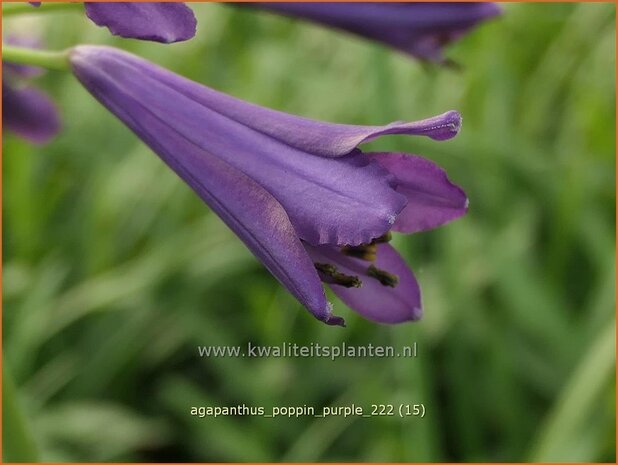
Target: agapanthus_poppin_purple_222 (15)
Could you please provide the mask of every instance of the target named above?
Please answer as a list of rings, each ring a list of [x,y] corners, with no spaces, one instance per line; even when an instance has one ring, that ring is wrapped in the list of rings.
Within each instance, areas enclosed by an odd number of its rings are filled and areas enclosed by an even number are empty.
[[[86,15],[97,25],[107,27],[111,33],[122,37],[166,43],[171,43],[189,40],[195,36],[197,26],[197,22],[193,12],[188,6],[181,2],[84,2]],[[41,7],[41,2],[29,2],[36,7]]]
[[[341,30],[382,43],[422,60],[445,64],[450,62],[443,55],[444,46],[458,39],[479,24],[502,13],[500,6],[490,2],[373,2],[356,3],[308,2],[271,2],[242,3],[242,5],[270,11],[291,17],[304,19]]]
[[[445,172],[434,163],[418,156],[399,153],[363,153],[357,145],[383,135],[398,134],[427,136],[435,140],[445,140],[457,135],[462,119],[456,110],[416,122],[397,122],[382,126],[357,126],[322,122],[299,117],[251,104],[189,80],[139,57],[111,47],[77,46],[69,52],[72,71],[86,89],[140,138],[204,200],[239,237],[266,267],[317,319],[332,325],[343,325],[345,320],[335,315],[321,283],[326,282],[344,302],[367,319],[382,323],[396,323],[419,319],[422,313],[420,288],[412,272],[388,241],[391,231],[410,233],[434,228],[457,218],[467,212],[468,200],[462,189],[449,181]]]

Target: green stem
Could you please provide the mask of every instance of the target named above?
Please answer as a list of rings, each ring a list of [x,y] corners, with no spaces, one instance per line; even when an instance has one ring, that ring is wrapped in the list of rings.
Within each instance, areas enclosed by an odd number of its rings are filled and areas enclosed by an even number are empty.
[[[18,393],[14,385],[9,371],[5,362],[2,371],[2,400],[3,407],[2,430],[3,455],[2,460],[4,463],[11,462],[38,462],[38,457],[37,448],[33,437],[29,429],[29,425],[21,407],[18,397]]]
[[[34,13],[47,13],[49,12],[84,9],[82,2],[59,3],[57,2],[44,2],[38,7],[34,7],[26,2],[17,2],[13,3],[2,3],[2,12],[3,16],[7,16]]]
[[[68,70],[70,66],[68,56],[68,50],[58,52],[56,51],[46,51],[30,49],[2,44],[2,60],[4,61],[18,64],[31,65],[53,70],[59,70],[63,71]]]

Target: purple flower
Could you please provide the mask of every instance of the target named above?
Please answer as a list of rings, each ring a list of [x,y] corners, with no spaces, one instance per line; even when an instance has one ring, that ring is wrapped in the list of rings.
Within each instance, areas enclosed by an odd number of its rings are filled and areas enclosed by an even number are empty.
[[[24,84],[24,80],[38,76],[43,73],[42,69],[36,67],[3,62],[2,91],[2,120],[4,128],[32,142],[42,144],[52,139],[60,130],[60,119],[56,107],[50,98],[39,90]],[[8,38],[7,42],[13,44],[34,47],[38,47],[38,41],[20,38]]]
[[[197,22],[192,10],[183,3],[175,2],[85,2],[86,15],[97,25],[107,27],[112,34],[127,38],[132,38],[166,43],[170,43],[189,40],[195,35]],[[42,2],[30,2],[34,7],[39,7]]]
[[[55,107],[52,101],[43,93],[34,88],[29,87],[21,88],[14,88],[7,84],[3,77],[2,94],[3,103],[2,116],[3,127],[16,134],[32,142],[41,144],[49,141],[60,131],[60,121]]]
[[[133,55],[109,47],[79,46],[72,50],[70,58],[75,75],[93,95],[157,153],[224,221],[245,243],[270,271],[316,318],[329,324],[343,325],[343,319],[332,314],[332,306],[327,301],[321,281],[328,283],[345,302],[365,317],[378,322],[395,323],[418,319],[421,315],[420,291],[413,274],[388,242],[391,231],[414,232],[436,227],[463,215],[467,210],[467,199],[463,191],[449,181],[444,171],[428,160],[399,153],[363,153],[357,145],[387,134],[424,135],[436,140],[450,139],[459,131],[461,119],[455,110],[419,122],[398,122],[383,126],[356,126],[319,122],[260,107],[218,92],[177,75]]]
[[[144,3],[130,2],[116,2],[112,3],[100,2],[85,2],[86,15],[96,24],[100,26],[106,26],[112,34],[127,38],[132,38],[167,43],[184,41],[192,38],[196,32],[196,20],[192,10],[183,3],[161,2]]]
[[[500,14],[501,8],[496,3],[421,3],[417,2],[389,3],[251,3],[246,5],[305,19],[343,30],[384,43],[411,55],[424,60],[445,63],[442,51],[443,46],[457,39],[482,21]]]

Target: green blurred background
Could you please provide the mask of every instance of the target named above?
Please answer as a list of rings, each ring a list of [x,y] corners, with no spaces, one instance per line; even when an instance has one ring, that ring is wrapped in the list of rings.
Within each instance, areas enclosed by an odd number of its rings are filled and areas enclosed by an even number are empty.
[[[422,288],[426,317],[419,323],[388,327],[366,322],[335,299],[336,310],[349,322],[346,330],[319,324],[275,281],[226,227],[159,159],[98,103],[68,74],[48,73],[39,82],[60,105],[65,129],[54,142],[40,148],[3,134],[3,312],[5,460],[100,461],[615,461],[615,5],[606,4],[504,4],[504,16],[485,25],[448,49],[448,56],[463,65],[459,71],[424,65],[378,45],[303,22],[218,4],[192,4],[200,24],[195,40],[170,46],[116,39],[75,11],[4,19],[4,35],[39,32],[51,50],[79,43],[111,44],[130,50],[202,83],[262,105],[321,120],[360,124],[380,124],[395,120],[414,120],[457,108],[464,116],[461,135],[448,142],[397,136],[383,138],[368,147],[421,154],[441,164],[471,198],[469,215],[437,231],[396,238],[396,244],[416,273]],[[418,341],[417,359],[284,359],[198,358],[197,345],[241,345],[249,341],[262,345],[295,343],[406,345]],[[196,418],[189,415],[191,405],[345,405],[353,402],[365,406],[375,403],[425,403],[425,419],[374,418],[272,419],[249,417]]]

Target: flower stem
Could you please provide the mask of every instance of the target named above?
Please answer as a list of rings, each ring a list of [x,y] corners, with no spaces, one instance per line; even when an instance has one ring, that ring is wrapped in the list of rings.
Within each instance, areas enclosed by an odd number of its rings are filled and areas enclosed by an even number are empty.
[[[30,65],[36,66],[52,70],[59,70],[64,71],[69,69],[68,50],[62,51],[44,51],[12,46],[2,44],[2,60],[8,62],[19,64]]]
[[[36,462],[38,459],[38,453],[34,438],[31,433],[27,419],[24,414],[18,398],[18,393],[14,385],[8,369],[3,363],[2,374],[3,408],[2,431],[3,447],[3,462]]]
[[[83,8],[82,2],[69,2],[65,3],[53,2],[43,2],[39,7],[35,7],[26,2],[4,3],[3,1],[2,8],[2,15],[6,17],[7,16],[32,13],[45,13],[57,11],[75,10]]]

